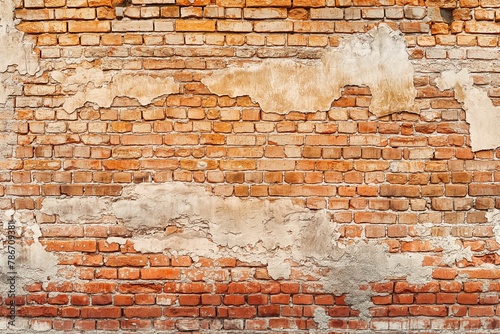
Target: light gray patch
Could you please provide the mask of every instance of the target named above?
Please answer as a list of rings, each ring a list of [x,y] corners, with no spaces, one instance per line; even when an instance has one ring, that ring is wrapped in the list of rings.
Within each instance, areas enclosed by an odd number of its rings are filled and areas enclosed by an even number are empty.
[[[317,325],[319,330],[325,330],[329,328],[329,320],[332,319],[328,316],[323,308],[316,308],[314,312],[314,318],[313,318]]]

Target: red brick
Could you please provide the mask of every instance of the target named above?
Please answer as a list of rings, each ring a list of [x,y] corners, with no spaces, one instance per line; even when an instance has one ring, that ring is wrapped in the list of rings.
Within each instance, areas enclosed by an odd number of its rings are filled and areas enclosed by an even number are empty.
[[[226,305],[243,305],[247,302],[245,302],[245,297],[242,295],[228,295],[224,297],[223,302]]]
[[[279,317],[280,315],[280,306],[278,305],[266,305],[262,306],[258,306],[258,315],[261,317]]]
[[[255,307],[251,307],[250,306],[246,307],[241,307],[229,308],[228,312],[229,318],[231,318],[246,319],[255,317],[257,315],[257,311]]]
[[[313,296],[311,295],[294,295],[292,298],[292,302],[295,304],[304,304],[308,305],[313,303]]]
[[[122,316],[122,312],[120,307],[83,307],[81,310],[81,317],[84,318],[119,318]]]
[[[105,262],[106,266],[117,267],[127,266],[138,267],[142,267],[147,265],[148,261],[148,260],[147,256],[141,255],[133,255],[127,254],[129,255],[110,255]]]
[[[247,298],[249,306],[250,305],[262,305],[267,304],[269,299],[267,295],[257,294],[253,294],[255,295],[249,295]]]
[[[141,269],[141,278],[147,280],[164,280],[166,279],[171,280],[180,279],[181,275],[181,271],[179,269],[171,268],[145,268]]]
[[[156,318],[161,317],[162,313],[162,309],[161,307],[153,306],[148,306],[146,307],[128,307],[124,308],[124,316],[128,318]]]
[[[169,317],[194,317],[199,315],[199,308],[197,307],[165,307],[163,313],[164,316]]]
[[[221,303],[221,296],[219,295],[207,294],[203,294],[201,297],[201,301],[203,305],[220,305]]]
[[[179,298],[179,304],[182,306],[192,306],[199,305],[200,303],[200,299],[201,299],[199,295],[191,295],[187,294],[189,295],[180,295]]]
[[[472,305],[480,303],[479,302],[479,295],[476,293],[459,293],[457,297],[457,302],[460,304],[472,304]]]
[[[417,316],[443,317],[447,316],[448,315],[448,311],[446,306],[409,306],[409,311],[410,315]]]

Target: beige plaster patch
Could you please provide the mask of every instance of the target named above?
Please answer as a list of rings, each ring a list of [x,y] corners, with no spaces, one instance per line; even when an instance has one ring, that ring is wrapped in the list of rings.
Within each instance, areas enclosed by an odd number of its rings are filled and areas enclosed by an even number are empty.
[[[15,3],[11,0],[0,0],[0,103],[5,103],[8,96],[14,92],[14,83],[10,81],[12,74],[1,73],[7,71],[10,66],[15,66],[15,69],[21,74],[28,74],[33,75],[39,70],[38,57],[33,50],[34,44],[24,38],[24,33],[16,29],[14,18]]]
[[[416,92],[413,82],[414,69],[408,58],[404,37],[385,25],[381,25],[364,34],[356,35],[345,40],[339,48],[325,53],[320,61],[311,64],[292,60],[270,59],[256,65],[249,65],[243,68],[232,68],[216,71],[201,81],[216,95],[228,95],[232,97],[248,95],[259,104],[264,111],[285,114],[292,111],[297,111],[306,113],[329,110],[333,101],[341,97],[343,87],[348,85],[369,86],[373,95],[369,110],[378,117],[402,111],[417,112],[414,103]]]
[[[500,146],[500,107],[495,107],[486,92],[478,88],[474,87],[472,78],[467,69],[463,69],[457,73],[453,71],[444,71],[436,81],[438,88],[442,90],[453,89],[455,93],[455,98],[462,104],[466,114],[466,120],[470,127],[470,134],[472,151],[477,151],[494,149]]]
[[[22,243],[23,239],[17,239],[14,248],[15,260],[13,260],[15,273],[17,273],[15,283],[17,293],[20,294],[24,292],[23,288],[27,285],[37,282],[45,283],[58,276],[58,257],[52,253],[47,252],[39,241],[41,235],[40,226],[31,222],[27,223],[21,214],[12,210],[4,211],[0,216],[1,220],[3,224],[0,235],[0,266],[0,294],[5,297],[10,286],[7,280],[8,273],[13,271],[8,266],[8,261],[9,251],[7,243],[2,242],[7,238],[8,223],[13,222],[16,227],[16,235],[20,236],[24,226],[26,231],[25,237],[32,238],[34,242],[30,244]]]
[[[138,100],[141,105],[146,105],[152,102],[154,99],[167,94],[179,93],[180,85],[174,81],[173,77],[162,75],[121,73],[113,74],[101,70],[96,68],[88,67],[88,63],[84,63],[82,67],[77,68],[74,73],[70,74],[59,71],[55,71],[51,73],[51,77],[62,85],[64,92],[69,92],[77,90],[76,94],[68,96],[62,107],[70,114],[88,102],[94,103],[97,106],[106,108],[112,105],[114,98],[119,97],[127,97]]]
[[[348,301],[366,317],[371,304],[372,291],[360,290],[359,286],[396,277],[402,277],[413,283],[426,283],[431,277],[431,267],[422,267],[424,255],[418,253],[390,254],[386,245],[363,240],[347,245],[340,243],[336,224],[325,210],[312,211],[293,204],[290,199],[265,200],[259,199],[222,198],[208,194],[203,186],[176,183],[172,184],[143,184],[126,186],[121,198],[97,198],[101,203],[96,206],[96,197],[70,198],[48,198],[43,201],[41,212],[56,216],[59,223],[78,224],[114,216],[134,234],[129,238],[107,238],[108,242],[124,244],[129,240],[137,251],[144,253],[162,253],[170,256],[187,255],[194,258],[202,256],[207,258],[234,257],[245,262],[257,262],[266,265],[269,274],[273,279],[289,278],[293,266],[298,264],[308,268],[322,267],[324,274],[317,278],[334,294],[349,294]]]

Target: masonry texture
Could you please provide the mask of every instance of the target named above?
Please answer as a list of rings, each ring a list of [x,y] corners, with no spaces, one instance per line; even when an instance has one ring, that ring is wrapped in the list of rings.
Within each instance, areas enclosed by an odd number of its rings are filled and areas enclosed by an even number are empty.
[[[0,332],[5,333],[178,333],[500,333],[500,1],[491,0],[0,0]],[[16,297],[8,297],[8,229],[15,225]],[[15,303],[15,325],[9,324],[11,305]]]

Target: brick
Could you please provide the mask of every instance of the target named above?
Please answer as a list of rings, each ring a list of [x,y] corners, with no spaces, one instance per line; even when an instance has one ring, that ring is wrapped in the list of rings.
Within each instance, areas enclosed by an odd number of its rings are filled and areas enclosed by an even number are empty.
[[[81,317],[84,318],[118,318],[122,316],[122,312],[120,307],[83,307],[80,312],[81,312]]]
[[[419,316],[444,317],[448,314],[447,307],[445,306],[411,306],[410,305],[409,310],[410,315]]]
[[[396,215],[392,213],[370,212],[355,212],[354,215],[354,221],[357,223],[365,223],[388,224],[392,224],[396,223],[397,216]]]
[[[286,8],[244,8],[243,10],[243,14],[244,18],[249,19],[283,19],[287,17],[287,12]]]
[[[175,26],[176,31],[186,31],[207,32],[211,32],[215,31],[215,21],[203,20],[177,20]]]
[[[465,31],[468,33],[481,33],[496,34],[500,33],[500,24],[496,23],[497,22],[477,21],[467,21],[469,22],[465,22]]]
[[[247,0],[246,2],[246,6],[249,7],[291,7],[292,3],[292,0]]]
[[[418,197],[420,196],[420,192],[419,187],[415,186],[407,186],[387,185],[381,185],[380,188],[380,195],[386,197]]]
[[[128,266],[139,267],[146,266],[148,262],[148,260],[147,256],[141,255],[112,255],[107,258],[106,263],[107,266],[115,267]]]
[[[327,21],[297,21],[294,23],[293,32],[312,33],[333,33],[335,30],[335,23]]]
[[[294,0],[293,2],[293,6],[296,7],[324,7],[326,4],[326,0]]]
[[[162,307],[149,306],[147,307],[126,307],[123,312],[125,317],[134,318],[157,318],[161,316],[162,314]]]
[[[111,31],[111,27],[109,22],[105,21],[93,21],[89,22],[81,21],[69,21],[68,24],[68,30],[69,32],[80,33],[84,32],[88,33],[105,32],[109,32]]]
[[[255,317],[257,315],[257,311],[255,307],[252,307],[249,306],[245,307],[239,307],[229,308],[228,312],[229,318],[231,318],[246,319]]]
[[[469,185],[468,190],[470,196],[498,196],[500,193],[500,184],[492,184],[490,185],[486,184],[480,185],[482,184],[473,184]]]
[[[149,32],[154,30],[154,25],[152,21],[112,21],[110,30],[107,31],[120,32]]]
[[[18,29],[26,33],[62,33],[67,31],[67,26],[66,22],[48,21],[38,22],[23,22],[17,25]]]
[[[253,26],[251,22],[245,21],[244,21],[221,20],[217,21],[217,29],[218,31],[229,32],[250,32],[253,30]]]
[[[169,268],[145,268],[141,269],[141,278],[147,280],[169,280],[180,279],[181,275],[181,273],[179,269]]]
[[[293,31],[293,23],[288,21],[259,21],[254,23],[254,30],[257,32],[289,32]]]

